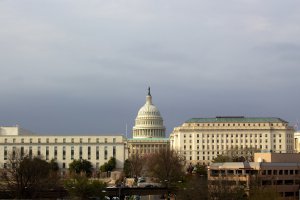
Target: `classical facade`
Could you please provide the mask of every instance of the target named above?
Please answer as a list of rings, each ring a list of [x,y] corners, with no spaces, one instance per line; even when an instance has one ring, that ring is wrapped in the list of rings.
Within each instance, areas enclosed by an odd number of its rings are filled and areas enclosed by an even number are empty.
[[[287,122],[279,118],[257,118],[235,117],[217,117],[215,118],[193,118],[187,121],[180,126],[175,128],[170,136],[170,144],[171,148],[177,151],[185,157],[188,162],[194,163],[209,164],[218,154],[225,154],[236,149],[254,149],[258,151],[285,153],[294,153],[294,131],[293,127],[289,126]]]
[[[228,187],[244,188],[245,192],[249,195],[249,190],[258,185],[261,188],[269,188],[275,192],[278,192],[283,199],[299,199],[300,168],[300,154],[290,153],[255,153],[254,158],[254,162],[236,162],[214,163],[208,166],[208,173],[209,193],[213,195],[217,190],[218,185],[222,184]]]
[[[148,94],[146,97],[146,102],[139,110],[137,116],[135,120],[135,125],[133,128],[133,138],[128,140],[129,154],[138,154],[142,155],[157,152],[163,148],[169,148],[169,139],[165,137],[165,132],[166,130],[163,124],[163,119],[158,109],[152,102],[152,98],[150,88],[148,88]]]
[[[294,135],[294,148],[295,152],[299,153],[300,151],[300,132],[295,132]]]
[[[5,167],[7,165],[8,159],[12,152],[18,151],[34,156],[40,156],[48,161],[55,159],[58,163],[63,174],[68,168],[70,163],[75,159],[85,159],[91,162],[95,170],[98,170],[101,165],[108,161],[111,157],[115,157],[117,162],[117,168],[123,168],[124,162],[128,155],[127,154],[126,139],[121,135],[85,135],[77,136],[63,135],[56,136],[36,135],[17,126],[15,127],[0,127],[0,163],[1,167]]]

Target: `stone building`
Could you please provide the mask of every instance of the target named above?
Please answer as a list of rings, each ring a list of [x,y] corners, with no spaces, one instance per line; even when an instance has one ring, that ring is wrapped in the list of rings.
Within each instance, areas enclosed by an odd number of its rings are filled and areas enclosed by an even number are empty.
[[[175,127],[170,137],[170,144],[171,148],[177,151],[185,157],[188,162],[193,163],[209,164],[217,155],[224,154],[234,150],[252,149],[259,151],[285,153],[294,153],[294,131],[293,127],[289,126],[287,122],[279,118],[257,118],[235,117],[217,117],[215,118],[193,118],[188,120],[179,127]]]
[[[129,157],[131,153],[132,154],[137,154],[142,155],[157,152],[161,149],[165,148],[169,148],[169,139],[165,137],[166,133],[165,132],[166,130],[163,123],[163,119],[158,109],[152,102],[152,98],[150,88],[148,88],[148,94],[146,97],[146,102],[139,110],[137,116],[135,120],[135,124],[133,128],[133,139],[128,139]]]
[[[31,156],[40,156],[47,161],[54,159],[57,161],[62,173],[65,173],[68,169],[71,162],[75,159],[85,159],[91,162],[95,171],[99,170],[99,167],[109,160],[112,157],[116,158],[117,164],[116,168],[123,168],[124,162],[128,155],[127,154],[126,139],[121,135],[82,135],[78,136],[72,135],[59,135],[55,136],[43,135],[37,135],[16,126],[17,127],[0,127],[0,163],[1,167],[5,167],[8,161],[8,157],[14,152],[17,151],[28,154]]]
[[[246,194],[250,195],[251,191],[257,187],[261,189],[269,188],[272,191],[277,192],[284,199],[299,199],[300,170],[300,154],[290,153],[255,153],[254,158],[254,162],[236,162],[214,163],[208,166],[208,173],[209,193],[213,195],[221,185],[228,187],[243,188]]]
[[[294,135],[294,149],[296,153],[299,153],[300,151],[300,132],[295,132]]]

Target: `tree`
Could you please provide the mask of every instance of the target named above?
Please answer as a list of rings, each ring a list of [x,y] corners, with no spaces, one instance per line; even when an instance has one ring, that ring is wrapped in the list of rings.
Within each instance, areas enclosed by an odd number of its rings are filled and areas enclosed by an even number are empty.
[[[250,190],[249,200],[278,200],[282,199],[279,194],[276,190],[275,188],[269,187],[268,188],[262,187],[255,187]]]
[[[225,177],[221,180],[219,180],[209,181],[208,186],[208,199],[215,200],[215,199],[230,200],[237,200],[235,199],[243,200],[248,198],[246,193],[245,190],[245,186],[241,183],[237,184],[235,180],[234,181],[230,180]]]
[[[207,199],[208,188],[207,181],[207,177],[202,175],[195,174],[191,175],[192,174],[187,174],[184,178],[183,180],[178,182],[177,186],[179,189],[176,198],[178,200],[194,200],[196,196],[198,199],[205,200]]]
[[[224,152],[224,154],[221,154],[214,158],[215,159],[211,162],[217,163],[215,162],[245,162],[245,161],[249,162],[253,162],[254,160],[254,153],[259,151],[255,148],[240,148],[242,149],[237,148],[233,148]]]
[[[216,155],[218,156],[214,158],[212,162],[216,163],[231,162],[232,160],[232,158],[228,156],[224,155]]]
[[[59,171],[59,167],[57,161],[56,163],[55,159],[51,159],[50,164],[49,162],[50,166],[50,169],[54,172],[58,172]]]
[[[111,157],[109,161],[100,166],[100,170],[101,172],[105,172],[112,171],[114,168],[115,170],[116,164],[116,159],[113,157]]]
[[[157,178],[167,187],[171,184],[176,184],[178,180],[179,181],[181,180],[184,175],[184,158],[182,157],[176,152],[172,150],[168,149],[162,149],[162,150],[149,156],[147,164],[147,170],[150,176]]]
[[[92,163],[90,161],[83,159],[79,160],[73,160],[73,162],[69,164],[69,170],[72,172],[77,174],[84,173],[89,177],[91,176],[93,167],[92,168]]]
[[[58,177],[54,178],[53,176],[50,164],[44,160],[38,157],[33,157],[26,155],[22,152],[22,154],[19,150],[15,150],[8,156],[8,161],[6,167],[2,170],[1,175],[4,184],[0,185],[5,188],[4,189],[12,192],[12,197],[17,198],[37,198],[40,192],[40,191],[49,189],[57,186],[59,178]]]
[[[138,177],[142,175],[143,168],[145,167],[145,157],[143,157],[137,154],[133,154],[125,161],[124,166],[124,172],[127,177]]]
[[[64,184],[67,190],[72,197],[77,197],[81,199],[86,199],[89,197],[98,197],[101,199],[105,198],[104,197],[104,192],[103,192],[106,187],[106,184],[103,182],[96,180],[90,180],[84,175],[75,174],[71,179],[66,180]]]
[[[270,186],[272,185],[264,186],[262,185],[262,181],[260,177],[256,175],[254,175],[250,180],[249,196],[249,200],[278,200],[282,199],[279,194],[277,190],[276,186]]]
[[[204,176],[208,175],[207,174],[207,166],[205,165],[200,165],[199,163],[195,166],[194,170],[195,169],[196,174]]]
[[[130,164],[130,160],[128,159],[127,158],[124,162],[123,171],[125,175],[125,177],[132,177],[131,168]]]
[[[230,157],[231,157],[233,162],[245,162],[243,161],[253,162],[254,160],[254,153],[258,152],[260,151],[256,148],[251,147],[241,148],[235,147],[237,148],[233,148],[226,151],[225,154],[226,155]]]

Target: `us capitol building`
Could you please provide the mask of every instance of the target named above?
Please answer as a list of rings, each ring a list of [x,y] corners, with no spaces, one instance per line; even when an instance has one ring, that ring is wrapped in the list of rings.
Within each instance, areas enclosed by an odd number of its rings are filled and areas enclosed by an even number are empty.
[[[158,152],[160,149],[169,148],[169,139],[164,136],[166,136],[165,132],[166,130],[163,124],[163,120],[158,109],[152,102],[152,98],[150,90],[150,86],[148,89],[148,94],[146,97],[146,102],[139,110],[137,116],[135,120],[135,125],[133,128],[133,138],[128,140],[129,156],[134,154],[143,155]]]

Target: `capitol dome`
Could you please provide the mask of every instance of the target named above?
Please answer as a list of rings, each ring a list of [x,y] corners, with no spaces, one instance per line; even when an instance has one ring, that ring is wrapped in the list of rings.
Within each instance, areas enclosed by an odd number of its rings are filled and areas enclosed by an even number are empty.
[[[138,114],[135,121],[135,125],[133,128],[133,138],[164,138],[165,136],[165,128],[163,124],[163,120],[158,109],[152,102],[152,97],[150,91],[150,87],[148,90],[148,94],[146,97],[146,103],[139,109]]]

